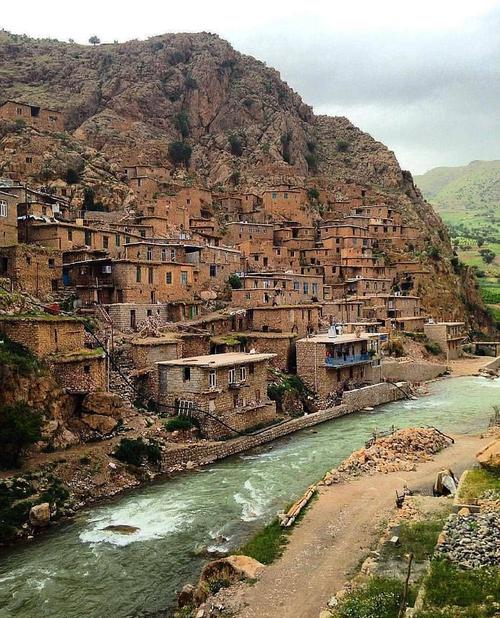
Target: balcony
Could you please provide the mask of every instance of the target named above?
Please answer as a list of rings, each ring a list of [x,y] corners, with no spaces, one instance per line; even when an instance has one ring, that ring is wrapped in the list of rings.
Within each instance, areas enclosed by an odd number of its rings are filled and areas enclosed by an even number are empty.
[[[363,353],[355,355],[347,355],[339,357],[325,357],[325,366],[333,368],[339,368],[352,365],[364,363],[371,362],[372,358],[369,353]]]

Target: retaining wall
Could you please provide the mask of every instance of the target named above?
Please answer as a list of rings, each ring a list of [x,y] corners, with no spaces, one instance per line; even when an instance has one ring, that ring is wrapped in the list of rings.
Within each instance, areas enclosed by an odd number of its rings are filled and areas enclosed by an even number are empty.
[[[388,379],[394,382],[402,381],[406,381],[414,383],[418,383],[432,380],[445,373],[447,369],[446,365],[426,362],[402,361],[384,361],[382,364],[382,374],[383,378]]]
[[[490,362],[481,367],[482,370],[489,370],[496,371],[500,369],[500,356],[494,359]]]
[[[402,399],[404,395],[402,391],[393,385],[385,383],[375,385],[344,393],[343,404],[281,423],[256,434],[237,438],[223,442],[216,442],[183,446],[163,453],[162,470],[166,472],[191,462],[195,465],[203,465],[247,450],[285,436],[294,432],[346,415],[364,408]],[[403,383],[401,387],[406,390],[407,385]]]

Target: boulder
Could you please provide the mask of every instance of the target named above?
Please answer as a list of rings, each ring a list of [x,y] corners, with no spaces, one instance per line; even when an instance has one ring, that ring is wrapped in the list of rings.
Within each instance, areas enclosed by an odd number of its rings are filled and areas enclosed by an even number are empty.
[[[84,423],[92,429],[102,434],[108,434],[112,432],[118,425],[118,421],[110,416],[106,416],[98,414],[82,414],[81,418]]]
[[[89,393],[84,399],[82,405],[82,412],[85,414],[93,414],[111,417],[117,419],[121,419],[126,415],[128,408],[122,397],[114,393],[106,392],[96,392],[94,393]]]
[[[182,589],[178,596],[177,604],[178,603],[178,608],[182,608],[186,606],[192,605],[194,601],[195,587],[190,584],[186,584]]]
[[[29,521],[32,526],[36,528],[39,528],[48,526],[50,522],[50,507],[49,503],[45,502],[34,506],[30,509],[29,516]]]
[[[500,438],[496,438],[477,453],[476,457],[479,463],[482,467],[489,468],[500,468]]]

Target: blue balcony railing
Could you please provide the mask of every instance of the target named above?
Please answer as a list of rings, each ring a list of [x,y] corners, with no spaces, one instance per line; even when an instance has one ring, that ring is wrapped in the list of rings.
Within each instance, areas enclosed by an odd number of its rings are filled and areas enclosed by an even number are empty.
[[[366,353],[355,355],[348,355],[340,357],[325,357],[325,364],[329,367],[334,367],[334,368],[347,366],[360,363],[367,362],[371,360],[370,354]]]

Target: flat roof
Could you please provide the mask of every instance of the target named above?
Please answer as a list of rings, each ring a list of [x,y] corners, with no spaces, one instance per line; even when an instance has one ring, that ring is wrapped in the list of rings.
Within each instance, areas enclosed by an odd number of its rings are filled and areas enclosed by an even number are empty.
[[[168,366],[197,366],[210,369],[246,363],[253,363],[260,362],[274,358],[277,354],[269,353],[263,353],[257,354],[237,352],[233,352],[220,354],[205,355],[158,362],[157,365]]]
[[[359,337],[355,333],[350,334],[346,334],[338,335],[334,337],[329,336],[327,333],[319,334],[311,337],[307,337],[299,340],[298,342],[304,342],[318,344],[338,344],[354,342],[359,341],[366,341],[372,339],[376,333],[370,333],[362,332]]]
[[[465,324],[465,322],[430,322],[425,325],[436,325],[455,326],[464,326]]]

